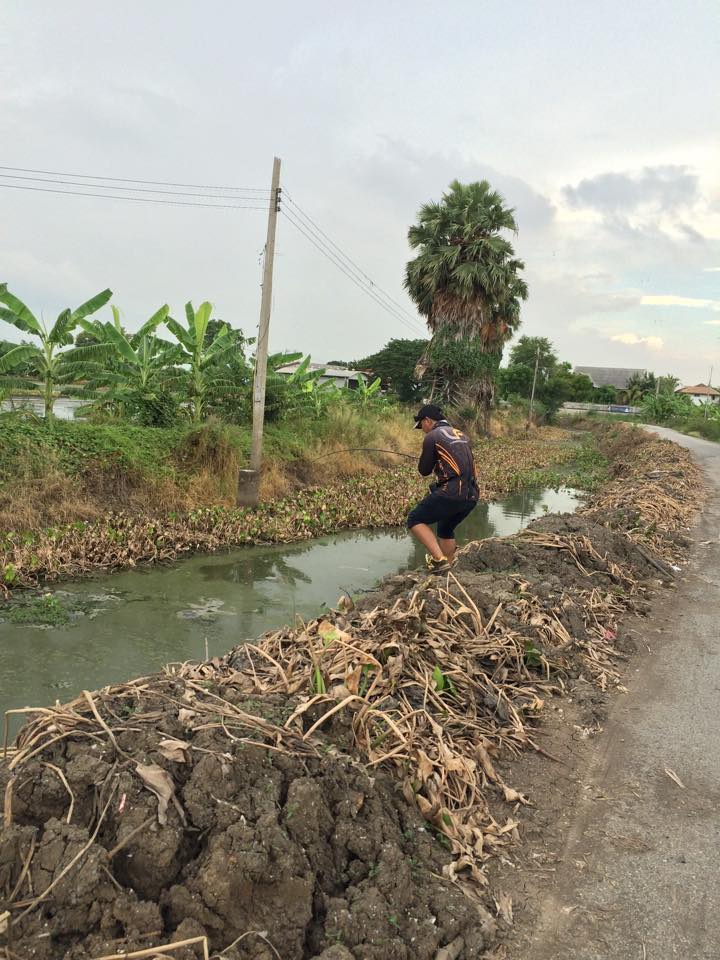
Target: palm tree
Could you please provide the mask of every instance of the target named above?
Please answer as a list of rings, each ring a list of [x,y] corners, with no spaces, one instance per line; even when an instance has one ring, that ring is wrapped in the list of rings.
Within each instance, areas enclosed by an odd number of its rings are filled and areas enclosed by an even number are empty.
[[[647,395],[655,393],[656,389],[656,379],[654,373],[645,372],[643,373],[638,372],[632,375],[627,382],[625,390],[627,401],[631,404],[641,404]]]
[[[23,332],[39,338],[40,345],[23,343],[7,352],[0,360],[0,374],[23,369],[42,380],[44,391],[44,406],[46,421],[52,422],[56,387],[75,382],[83,375],[84,365],[103,354],[105,349],[100,344],[90,345],[64,351],[61,348],[73,345],[73,331],[80,322],[100,309],[113,296],[110,289],[105,290],[72,311],[68,308],[61,312],[50,329],[36,318],[26,305],[7,290],[7,285],[3,283],[0,287],[0,302],[6,306],[0,308],[0,318],[10,323]]]
[[[417,224],[409,228],[408,237],[411,247],[420,252],[407,265],[405,286],[421,314],[426,318],[432,337],[424,357],[416,372],[420,378],[429,370],[435,382],[434,394],[449,402],[474,404],[482,408],[484,425],[487,433],[496,374],[505,344],[520,324],[520,301],[527,298],[527,285],[519,275],[525,264],[517,258],[512,245],[500,231],[518,231],[513,210],[506,207],[503,197],[491,189],[487,181],[465,184],[454,180],[440,202],[426,203],[420,210]]]

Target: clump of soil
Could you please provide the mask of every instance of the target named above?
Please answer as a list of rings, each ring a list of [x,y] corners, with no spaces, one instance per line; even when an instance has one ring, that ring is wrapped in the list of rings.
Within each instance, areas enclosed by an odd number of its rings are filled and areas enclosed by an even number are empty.
[[[233,719],[231,730],[216,721],[188,727],[196,703],[186,697],[189,687],[170,678],[159,678],[96,699],[103,716],[112,719],[116,745],[87,738],[89,723],[80,723],[68,735],[2,775],[13,821],[0,835],[0,889],[14,892],[10,933],[11,949],[28,960],[88,960],[124,950],[207,936],[210,951],[220,951],[250,930],[264,935],[246,937],[224,955],[228,960],[313,957],[400,960],[434,958],[441,946],[462,940],[464,958],[479,957],[492,938],[494,925],[487,910],[440,875],[451,857],[413,805],[409,804],[386,773],[369,770],[325,742],[295,755],[263,743],[257,728]],[[163,824],[158,822],[158,799],[139,774],[137,764],[165,772],[174,791]],[[235,697],[238,711],[261,709],[269,727],[287,717],[292,706],[285,698],[247,701]],[[196,945],[176,951],[175,957],[201,955]],[[206,684],[197,696],[218,697]]]

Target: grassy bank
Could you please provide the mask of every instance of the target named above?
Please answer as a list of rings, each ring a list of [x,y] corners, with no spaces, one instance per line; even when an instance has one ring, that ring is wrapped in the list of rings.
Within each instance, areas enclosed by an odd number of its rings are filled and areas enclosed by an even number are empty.
[[[0,582],[5,588],[131,566],[139,563],[171,560],[194,551],[209,550],[252,543],[291,542],[347,529],[402,525],[410,504],[425,493],[426,483],[411,465],[382,470],[363,461],[353,474],[351,455],[342,455],[349,459],[329,458],[321,461],[323,484],[300,487],[293,494],[265,501],[255,510],[229,508],[223,505],[199,506],[187,511],[173,509],[157,515],[129,510],[105,511],[102,516],[30,531],[16,530],[0,535]],[[489,500],[533,483],[559,484],[564,482],[587,487],[595,483],[602,469],[602,459],[586,440],[585,448],[564,431],[548,427],[531,435],[480,441],[475,448],[482,499]]]
[[[184,425],[173,428],[142,427],[125,424],[98,424],[58,420],[51,426],[36,418],[23,415],[0,416],[0,531],[16,530],[33,531],[44,527],[95,519],[113,511],[159,516],[175,511],[186,512],[212,505],[233,506],[238,468],[248,464],[250,429],[210,421],[198,427]],[[388,454],[337,453],[330,458],[324,455],[352,446],[368,445],[408,453],[415,451],[418,437],[410,430],[409,415],[396,408],[361,413],[348,407],[336,407],[320,420],[284,421],[266,426],[265,461],[261,497],[266,500],[281,497],[304,485],[321,483],[328,478],[373,472],[399,460]]]
[[[674,418],[657,424],[674,429],[680,432],[691,436],[700,437],[720,443],[720,419],[705,419],[701,413],[685,418]]]
[[[610,424],[621,422],[625,422],[636,425],[644,424],[668,427],[686,435],[702,438],[720,443],[720,419],[711,417],[705,418],[702,410],[698,409],[698,412],[686,417],[674,417],[662,420],[633,415],[607,414],[592,412],[580,417],[558,417],[558,422],[567,427],[580,426],[586,423],[599,422]]]

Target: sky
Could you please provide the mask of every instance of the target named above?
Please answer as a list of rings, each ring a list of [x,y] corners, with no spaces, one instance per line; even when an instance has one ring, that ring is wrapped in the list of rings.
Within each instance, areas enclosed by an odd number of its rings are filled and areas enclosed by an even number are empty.
[[[520,333],[550,337],[561,358],[574,364],[637,367],[678,375],[685,384],[720,380],[720,8],[709,0],[599,0],[595,3],[480,0],[371,0],[341,4],[317,0],[259,5],[229,0],[126,0],[121,4],[100,0],[1,0],[0,5],[0,166],[135,180],[269,189],[273,155],[282,158],[283,211],[306,214],[404,313],[388,313],[317,250],[284,214],[279,217],[270,349],[308,351],[316,361],[360,359],[395,337],[424,336],[424,326],[401,286],[409,251],[406,232],[422,203],[441,197],[451,180],[488,180],[517,212],[516,250],[525,259],[529,292]],[[177,206],[41,192],[72,187],[12,177],[0,168],[0,280],[46,319],[109,286],[129,331],[166,302],[179,317],[187,300],[213,302],[216,314],[252,336],[257,328],[266,215],[263,210]],[[19,333],[0,321],[0,337],[19,339]]]

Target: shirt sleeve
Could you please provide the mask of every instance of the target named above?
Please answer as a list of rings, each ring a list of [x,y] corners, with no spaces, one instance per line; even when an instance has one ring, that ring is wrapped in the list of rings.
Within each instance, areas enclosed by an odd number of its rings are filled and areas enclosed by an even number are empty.
[[[425,435],[421,454],[418,465],[419,472],[423,477],[430,476],[434,470],[436,456],[435,451],[435,442],[430,433]]]

